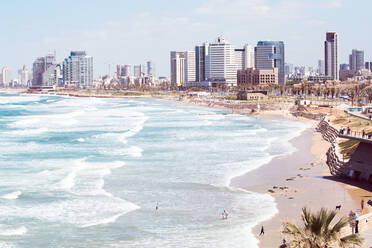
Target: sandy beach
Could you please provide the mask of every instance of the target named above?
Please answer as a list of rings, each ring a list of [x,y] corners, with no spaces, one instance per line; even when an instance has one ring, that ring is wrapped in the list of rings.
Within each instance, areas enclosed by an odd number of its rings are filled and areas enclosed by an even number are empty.
[[[268,190],[275,190],[271,194],[276,200],[279,213],[271,219],[262,223],[255,227],[253,231],[257,236],[260,241],[260,248],[277,247],[281,244],[283,238],[281,234],[281,225],[283,221],[289,221],[300,224],[300,216],[302,207],[306,206],[317,212],[322,206],[333,210],[336,205],[342,205],[340,215],[347,215],[351,209],[354,211],[360,208],[360,201],[363,197],[372,196],[371,192],[337,182],[326,178],[329,174],[328,169],[325,163],[325,155],[329,145],[313,128],[309,128],[300,135],[290,141],[297,151],[288,156],[277,157],[267,164],[242,176],[232,179],[232,186],[239,187],[252,191],[268,193]],[[260,237],[258,235],[262,225],[265,229],[265,235]],[[279,188],[284,186],[284,190]]]

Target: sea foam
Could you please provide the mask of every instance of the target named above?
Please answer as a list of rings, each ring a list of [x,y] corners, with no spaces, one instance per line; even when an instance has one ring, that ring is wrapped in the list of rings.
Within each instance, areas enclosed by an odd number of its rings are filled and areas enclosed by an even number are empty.
[[[1,198],[11,200],[17,199],[22,193],[21,191],[16,191],[9,193],[2,196]]]
[[[3,230],[3,226],[0,226],[0,236],[21,236],[27,233],[27,231],[28,231],[26,227],[22,226],[18,228],[12,229],[13,228]]]

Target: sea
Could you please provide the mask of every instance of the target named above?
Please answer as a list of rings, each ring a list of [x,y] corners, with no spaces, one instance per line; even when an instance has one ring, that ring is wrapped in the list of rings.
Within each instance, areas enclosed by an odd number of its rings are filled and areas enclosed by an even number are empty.
[[[227,111],[187,105],[166,100],[143,98],[81,98],[45,95],[29,95],[10,93],[0,93],[0,248],[61,248],[74,247],[78,248],[187,247],[212,247],[219,248],[258,247],[258,241],[251,229],[259,223],[272,217],[277,213],[275,199],[269,195],[231,187],[230,180],[270,162],[274,157],[289,154],[296,150],[289,141],[307,128],[304,123],[285,119],[231,114]],[[230,214],[225,221],[220,217],[224,209]]]

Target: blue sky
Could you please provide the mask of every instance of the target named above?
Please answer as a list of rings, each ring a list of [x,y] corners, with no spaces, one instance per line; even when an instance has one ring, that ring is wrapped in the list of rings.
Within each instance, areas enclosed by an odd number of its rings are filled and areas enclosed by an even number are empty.
[[[138,1],[116,0],[1,0],[1,13],[0,17],[2,30],[0,37],[0,67],[8,65],[14,73],[25,64],[30,67],[35,58],[56,50],[58,61],[69,55],[69,51],[82,49],[94,57],[95,76],[107,73],[108,64],[111,64],[112,72],[115,64],[139,64],[151,59],[155,61],[158,75],[169,75],[169,51],[174,50],[188,50],[205,41],[213,41],[218,35],[222,35],[237,47],[241,47],[246,43],[254,45],[260,40],[284,40],[286,48],[286,62],[303,65],[316,65],[318,59],[323,57],[323,45],[326,31],[337,31],[339,35],[339,63],[347,62],[348,55],[353,48],[365,49],[365,60],[372,60],[372,35],[371,31],[372,21],[371,15],[372,1],[368,0],[192,0],[184,1],[176,0]]]

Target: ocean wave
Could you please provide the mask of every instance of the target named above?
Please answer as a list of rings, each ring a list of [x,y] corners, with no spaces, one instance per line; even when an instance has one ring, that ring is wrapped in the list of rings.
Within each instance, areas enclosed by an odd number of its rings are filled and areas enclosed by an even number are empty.
[[[88,162],[83,158],[71,162],[72,166],[58,170],[53,173],[65,173],[64,178],[57,183],[57,189],[61,189],[77,195],[93,196],[98,195],[102,195],[112,197],[111,193],[106,192],[103,188],[104,186],[104,177],[111,174],[111,170],[119,168],[125,165],[125,163],[120,161],[116,161],[108,163]]]
[[[86,227],[96,225],[112,223],[116,221],[121,216],[140,208],[138,205],[122,199],[114,197],[100,196],[102,197],[81,197],[64,200],[55,201],[50,203],[42,203],[24,206],[10,206],[0,205],[0,216],[10,218],[36,218],[42,221],[53,222],[66,223],[75,225],[79,227]]]
[[[83,228],[85,228],[99,225],[103,225],[111,223],[115,223],[117,219],[121,216],[140,208],[139,207],[135,205],[130,209],[129,209],[126,211],[103,219],[93,222],[81,225],[80,227]]]
[[[25,226],[22,226],[18,228],[11,228],[3,230],[4,226],[5,225],[0,225],[0,236],[21,236],[27,233],[28,230],[27,229]]]
[[[22,193],[21,191],[15,191],[10,193],[9,193],[2,196],[1,197],[1,198],[11,200],[17,199]]]
[[[4,132],[5,135],[18,136],[32,136],[39,135],[43,133],[48,132],[48,129],[46,128],[33,128],[31,129],[24,129],[12,131],[6,132]]]
[[[10,96],[3,97],[5,96],[0,96],[0,104],[18,103],[31,102],[37,102],[41,100],[42,98],[38,96],[34,96],[30,95],[26,96],[24,95],[22,96],[14,96],[8,97]]]
[[[132,146],[128,148],[113,149],[107,150],[105,149],[100,152],[101,154],[113,156],[130,156],[135,158],[139,158],[142,157],[143,149],[137,146]]]

